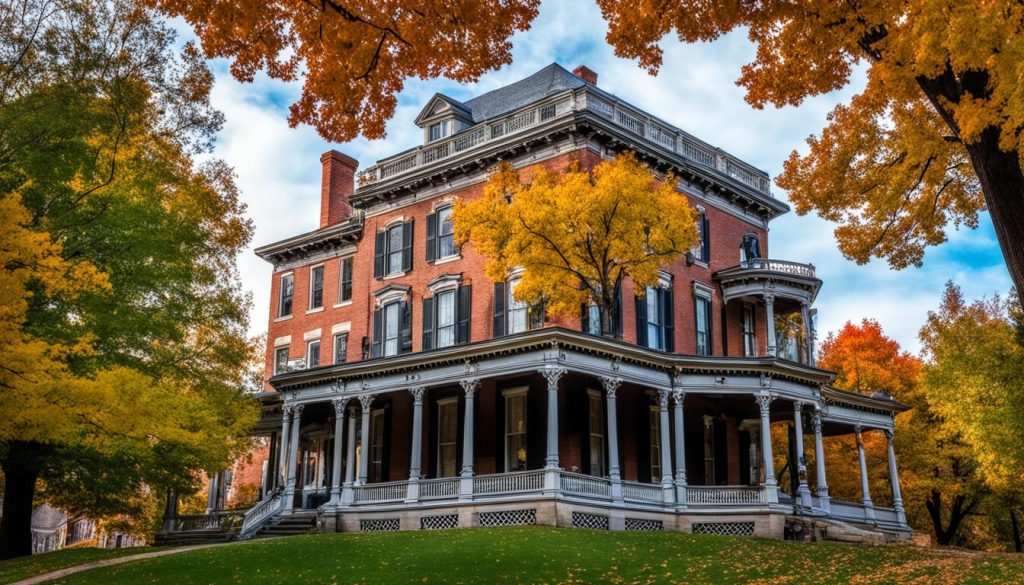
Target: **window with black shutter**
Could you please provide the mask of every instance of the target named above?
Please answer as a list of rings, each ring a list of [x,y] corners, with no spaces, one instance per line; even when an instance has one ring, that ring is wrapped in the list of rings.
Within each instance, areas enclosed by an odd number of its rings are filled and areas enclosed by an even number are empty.
[[[427,215],[427,228],[426,257],[427,261],[437,261],[457,257],[460,251],[454,242],[454,233],[452,217],[453,208],[449,206],[440,207],[435,213]]]
[[[399,275],[412,269],[413,219],[403,223],[396,224],[377,232],[375,239],[374,274],[375,278]]]
[[[665,351],[674,351],[674,318],[673,295],[670,276],[663,275],[659,287],[647,287],[644,297],[636,297],[637,335],[637,343],[642,346]]]
[[[338,303],[350,302],[352,298],[352,287],[353,257],[349,256],[341,260],[339,294]]]
[[[381,307],[375,310],[373,320],[373,337],[371,347],[371,357],[388,357],[411,351],[412,347],[411,316],[411,303],[404,301],[394,301],[385,304]]]
[[[423,300],[423,350],[440,348],[468,342],[470,337],[471,287],[467,285],[437,292],[433,298]]]
[[[696,355],[711,355],[711,298],[698,293],[695,297],[695,320],[696,342]]]

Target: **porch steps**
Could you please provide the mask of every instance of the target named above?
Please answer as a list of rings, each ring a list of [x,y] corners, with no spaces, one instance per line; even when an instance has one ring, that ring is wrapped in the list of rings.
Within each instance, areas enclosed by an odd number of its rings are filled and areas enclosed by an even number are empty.
[[[289,536],[308,533],[315,532],[317,528],[317,518],[316,514],[293,514],[289,515],[281,515],[267,523],[258,530],[253,538],[267,538],[283,536]]]

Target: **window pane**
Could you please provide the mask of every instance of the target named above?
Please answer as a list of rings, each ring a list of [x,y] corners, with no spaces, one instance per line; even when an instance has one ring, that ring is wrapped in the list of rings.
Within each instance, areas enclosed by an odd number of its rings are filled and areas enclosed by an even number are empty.
[[[285,348],[280,348],[276,350],[275,361],[275,368],[274,370],[275,374],[284,372],[287,366],[289,355],[289,350],[286,346]]]
[[[281,278],[281,284],[279,310],[279,316],[286,316],[291,315],[292,311],[293,290],[294,276],[290,274]]]
[[[455,341],[455,291],[440,292],[436,297],[437,324],[436,327],[437,332],[436,347],[445,347],[454,345]]]
[[[395,302],[387,305],[384,309],[384,356],[398,355],[400,318],[399,309],[399,303]]]
[[[343,302],[351,300],[352,296],[352,267],[353,257],[349,257],[342,260],[341,267],[341,280],[339,290],[339,302]]]
[[[527,330],[527,304],[514,298],[514,291],[519,283],[519,279],[513,279],[508,282],[508,302],[509,312],[508,316],[509,322],[509,333],[519,333]]]
[[[377,410],[372,413],[371,431],[370,472],[370,481],[382,481],[383,477],[384,435],[384,410]]]
[[[311,309],[319,308],[323,306],[324,266],[317,266],[312,269],[311,274],[311,283],[310,306]]]
[[[311,368],[319,366],[320,342],[318,341],[313,341],[308,344],[307,359],[307,367]]]
[[[438,227],[437,231],[438,235],[438,258],[445,258],[455,256],[457,253],[454,242],[452,216],[452,207],[447,207],[437,211],[437,217]]]
[[[700,355],[710,355],[709,331],[710,313],[710,301],[703,297],[697,297],[695,306],[696,308],[696,325],[697,353]]]
[[[344,363],[347,358],[347,334],[334,335],[334,363],[337,364]]]
[[[650,409],[650,435],[649,439],[651,447],[650,452],[651,481],[656,482],[660,481],[661,474],[660,431],[660,412],[656,409]]]
[[[600,476],[605,476],[604,461],[604,415],[600,397],[589,394],[589,415],[590,437],[590,471],[591,475]]]
[[[438,439],[439,443],[439,475],[443,477],[456,475],[457,422],[458,402],[449,402],[439,405]]]
[[[388,267],[387,274],[393,274],[398,273],[402,271],[403,225],[397,225],[388,229]]]
[[[588,328],[587,333],[595,335],[601,335],[600,310],[595,304],[588,307]]]
[[[506,397],[506,471],[526,470],[527,466],[526,427],[526,394]]]

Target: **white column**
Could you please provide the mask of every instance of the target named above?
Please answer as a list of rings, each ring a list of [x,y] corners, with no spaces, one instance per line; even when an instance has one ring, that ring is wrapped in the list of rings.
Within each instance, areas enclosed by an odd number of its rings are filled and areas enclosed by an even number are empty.
[[[559,380],[567,373],[564,368],[548,367],[541,371],[547,382],[547,427],[545,469],[545,490],[549,492],[557,492],[560,488],[560,469],[558,435],[558,392]]]
[[[858,453],[862,496],[862,503],[865,508],[865,518],[870,522],[875,522],[875,517],[873,505],[870,494],[867,468],[864,448],[862,438],[862,429],[861,425],[856,425],[854,429]]]
[[[372,395],[359,396],[361,407],[361,423],[360,456],[359,473],[356,485],[363,485],[367,483],[369,462],[370,440],[370,417],[371,413],[370,409],[373,399]]]
[[[346,408],[349,398],[339,398],[331,400],[335,413],[334,438],[332,465],[331,499],[328,505],[333,507],[339,505],[341,500],[341,477],[343,438],[343,428]]]
[[[290,434],[290,430],[292,410],[292,406],[284,406],[282,409],[282,430],[279,439],[279,452],[277,464],[275,471],[275,489],[283,489],[286,481],[286,476],[287,472],[285,468],[288,451],[288,441]]]
[[[410,461],[409,480],[406,501],[413,502],[418,501],[418,485],[421,473],[422,457],[422,428],[424,387],[414,387],[409,389],[413,397],[413,408],[412,441],[410,453]]]
[[[817,477],[817,493],[820,509],[828,515],[830,512],[830,499],[828,492],[824,455],[822,431],[822,423],[820,411],[816,408],[814,412],[812,421],[815,438],[815,453]]]
[[[217,481],[220,474],[214,473],[209,475],[207,506],[205,514],[209,515],[216,510],[217,502],[216,504],[217,496]]]
[[[669,397],[671,393],[669,389],[663,389],[658,392],[659,409],[660,437],[661,483],[665,503],[675,502],[672,469],[670,427],[668,408]]]
[[[346,442],[346,461],[345,478],[342,491],[341,505],[350,505],[354,500],[354,492],[353,488],[356,464],[355,457],[356,429],[356,408],[351,406],[348,410],[348,424]]]
[[[475,418],[475,395],[479,387],[479,379],[465,379],[460,382],[465,395],[462,466],[460,474],[460,499],[472,499],[473,489],[474,464]]]
[[[766,311],[767,352],[770,357],[777,357],[777,342],[775,330],[774,315],[774,294],[764,294],[764,300]]]
[[[301,422],[301,414],[304,408],[304,404],[297,404],[293,406],[293,418],[291,426],[291,435],[289,442],[288,458],[286,462],[286,485],[284,495],[284,502],[283,509],[287,511],[293,509],[294,505],[295,486],[297,469],[296,462],[298,455],[298,447]]]
[[[685,458],[685,442],[684,409],[685,392],[679,388],[674,388],[672,392],[674,405],[675,471],[674,478],[676,490],[676,504],[683,507],[686,503],[686,494],[687,480]]]
[[[798,493],[801,505],[808,509],[812,507],[813,503],[807,481],[807,471],[803,438],[802,411],[803,403],[800,401],[794,401],[794,433],[796,444],[798,471]]]
[[[762,454],[765,480],[764,484],[768,503],[778,503],[777,483],[775,478],[773,457],[771,435],[770,406],[775,397],[767,393],[755,396],[760,408],[761,426]]]
[[[906,519],[899,478],[894,447],[894,432],[891,430],[884,430],[887,442],[888,459],[894,506],[897,514],[898,522],[902,525],[906,526]]]
[[[618,420],[617,413],[617,390],[621,383],[619,378],[602,376],[600,380],[605,391],[607,417],[606,421],[608,448],[608,473],[611,484],[611,494],[614,501],[622,501],[623,496],[622,491],[621,475],[619,463],[619,451],[617,427]]]
[[[813,330],[809,310],[809,306],[807,302],[801,302],[801,315],[804,326],[805,342],[805,348],[807,355],[806,363],[813,366],[815,364],[814,347]]]

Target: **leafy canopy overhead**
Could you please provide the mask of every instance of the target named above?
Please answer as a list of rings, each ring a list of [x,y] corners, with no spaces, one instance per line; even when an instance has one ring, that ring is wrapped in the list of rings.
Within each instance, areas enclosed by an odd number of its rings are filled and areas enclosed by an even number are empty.
[[[519,300],[534,303],[543,299],[546,307],[554,316],[578,316],[581,303],[592,303],[600,308],[603,333],[610,333],[610,312],[621,283],[629,277],[640,295],[646,286],[658,286],[659,269],[682,256],[698,242],[694,215],[684,195],[678,192],[672,175],[660,182],[631,152],[596,165],[590,172],[575,165],[560,173],[541,168],[534,170],[527,183],[508,163],[500,165],[489,180],[481,197],[456,203],[453,217],[456,242],[471,242],[477,251],[489,259],[485,274],[494,281],[505,281],[513,268],[523,267],[522,278],[514,293]]]

